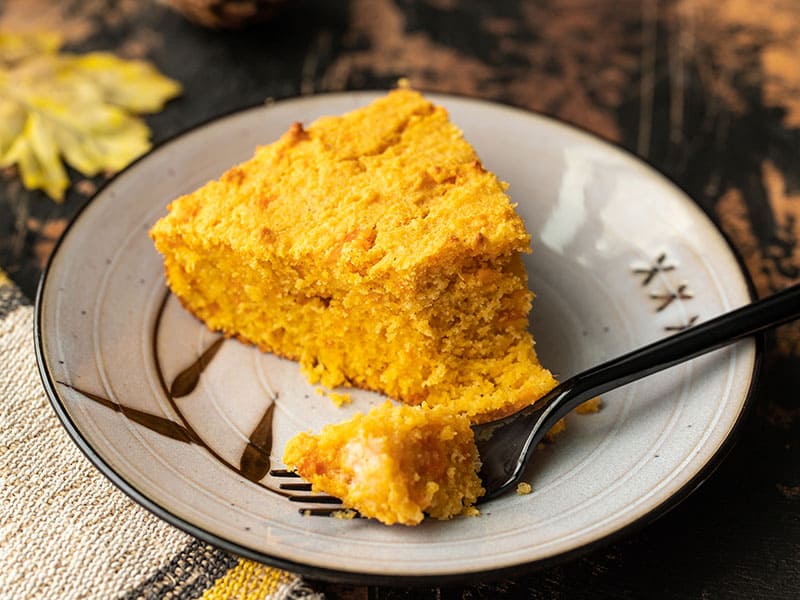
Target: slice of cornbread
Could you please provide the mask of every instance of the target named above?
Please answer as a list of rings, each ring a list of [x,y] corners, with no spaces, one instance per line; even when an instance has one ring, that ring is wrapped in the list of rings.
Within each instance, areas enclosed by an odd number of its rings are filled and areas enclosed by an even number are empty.
[[[311,483],[314,491],[326,493],[342,499],[345,506],[358,510],[363,516],[377,519],[386,524],[417,525],[426,514],[439,519],[446,519],[459,514],[472,505],[484,491],[477,475],[480,463],[469,419],[447,407],[397,406],[388,401],[364,414],[358,413],[348,421],[327,426],[318,434],[301,433],[292,438],[285,447],[283,461]]]
[[[501,182],[486,169],[444,111],[410,89],[398,89],[362,108],[338,117],[323,117],[304,129],[298,122],[276,142],[257,149],[254,157],[194,192],[171,202],[168,214],[154,225],[150,233],[164,259],[168,285],[185,306],[210,327],[299,362],[312,380],[331,388],[341,384],[379,391],[410,404],[448,405],[480,422],[505,414],[537,399],[556,384],[549,372],[539,365],[527,326],[532,297],[520,255],[529,251],[529,237]]]

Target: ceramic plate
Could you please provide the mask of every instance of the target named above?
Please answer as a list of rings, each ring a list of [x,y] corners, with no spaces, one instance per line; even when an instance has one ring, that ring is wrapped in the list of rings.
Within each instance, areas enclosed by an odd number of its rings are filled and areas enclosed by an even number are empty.
[[[100,191],[68,228],[53,255],[38,295],[36,336],[43,383],[64,426],[96,466],[125,492],[167,521],[203,539],[244,556],[316,576],[364,581],[453,580],[500,572],[573,554],[659,513],[699,482],[730,436],[745,407],[757,361],[755,342],[746,341],[605,395],[599,414],[569,416],[567,431],[537,456],[526,477],[535,490],[529,495],[509,495],[481,506],[481,516],[427,521],[417,528],[389,527],[364,519],[349,520],[300,515],[299,505],[278,494],[267,468],[279,466],[284,443],[293,433],[343,419],[384,399],[373,393],[354,391],[352,405],[338,408],[303,377],[295,364],[211,333],[166,292],[161,261],[146,233],[170,200],[197,187],[250,156],[256,146],[276,140],[292,123],[355,109],[376,97],[375,93],[348,93],[295,99],[249,109],[204,125],[154,150]],[[542,362],[562,377],[749,302],[748,283],[727,243],[699,208],[670,182],[633,157],[583,132],[541,116],[482,101],[435,95],[491,170],[510,184],[510,193],[536,242],[526,262],[535,299],[531,323]]]

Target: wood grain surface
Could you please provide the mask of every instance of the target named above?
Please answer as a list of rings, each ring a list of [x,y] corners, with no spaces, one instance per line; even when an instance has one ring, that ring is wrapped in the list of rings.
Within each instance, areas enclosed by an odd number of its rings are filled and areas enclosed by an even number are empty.
[[[538,111],[580,126],[634,152],[681,186],[723,230],[740,256],[760,297],[800,281],[800,2],[793,0],[546,0],[531,1],[411,0],[287,1],[265,22],[233,30],[199,27],[162,3],[136,0],[41,1],[21,0],[0,3],[0,31],[56,30],[63,34],[69,51],[110,50],[123,57],[145,58],[184,86],[184,93],[158,114],[147,117],[156,144],[215,116],[268,100],[338,90],[389,88],[404,76],[418,89],[484,98]],[[333,597],[354,598],[800,598],[800,322],[769,333],[754,407],[745,421],[737,444],[713,476],[685,501],[656,522],[567,563],[504,580],[463,587],[407,589],[312,583]],[[104,181],[104,177],[87,179],[71,171],[73,185],[61,205],[23,188],[13,169],[0,176],[0,267],[32,300],[42,268],[63,228]]]

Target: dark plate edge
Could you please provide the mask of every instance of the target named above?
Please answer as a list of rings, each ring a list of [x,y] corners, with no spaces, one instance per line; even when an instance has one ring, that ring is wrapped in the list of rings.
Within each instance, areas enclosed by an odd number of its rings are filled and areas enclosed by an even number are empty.
[[[42,323],[43,297],[49,272],[62,243],[87,208],[105,189],[155,151],[196,130],[239,113],[258,109],[277,103],[315,98],[323,95],[343,96],[361,93],[383,93],[387,91],[366,89],[307,96],[291,96],[275,101],[238,108],[202,121],[160,142],[144,155],[105,182],[90,200],[81,207],[62,233],[53,248],[40,278],[35,297],[33,331],[35,354],[40,377],[49,401],[60,421],[73,441],[94,466],[120,490],[156,516],[186,533],[236,555],[295,573],[310,579],[319,579],[339,583],[396,586],[457,586],[490,581],[521,575],[573,560],[628,536],[665,515],[688,497],[710,477],[735,445],[746,416],[751,412],[763,361],[765,335],[755,335],[755,356],[749,387],[741,410],[730,432],[715,453],[685,485],[655,508],[619,529],[581,547],[539,560],[495,569],[458,574],[434,575],[397,575],[351,572],[299,563],[250,549],[209,532],[179,517],[150,499],[119,475],[86,441],[62,404],[49,371],[42,347]],[[534,115],[571,129],[609,145],[641,164],[679,190],[698,207],[701,213],[721,236],[735,259],[747,287],[751,301],[757,298],[754,284],[739,253],[725,233],[681,186],[648,162],[622,146],[566,121],[504,102],[463,95],[432,92],[427,95],[498,105],[528,115]]]

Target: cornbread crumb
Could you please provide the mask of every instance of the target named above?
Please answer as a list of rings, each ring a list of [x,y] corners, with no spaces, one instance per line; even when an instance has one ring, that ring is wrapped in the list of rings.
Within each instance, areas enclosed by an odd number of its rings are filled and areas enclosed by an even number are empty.
[[[526,495],[532,493],[532,487],[529,483],[525,482],[519,482],[516,488],[516,493],[519,495]]]
[[[345,509],[341,510],[332,511],[331,515],[332,517],[343,520],[351,520],[355,518],[358,513],[351,509]]]
[[[464,509],[461,514],[464,516],[472,517],[476,517],[481,515],[480,510],[475,506],[469,506]]]
[[[335,406],[340,407],[351,403],[352,399],[351,395],[347,393],[343,393],[329,392],[328,396],[334,404]]]
[[[561,433],[566,430],[566,422],[563,418],[558,421],[553,426],[546,434],[544,440],[548,442],[554,441],[555,437]]]
[[[306,127],[297,122],[276,142],[259,148],[251,159],[227,171],[221,178],[171,202],[167,213],[149,232],[164,260],[167,283],[182,304],[210,328],[298,362],[311,381],[330,389],[343,385],[378,391],[410,405],[447,405],[478,423],[509,414],[539,398],[556,384],[551,374],[539,364],[527,323],[532,300],[521,255],[530,251],[530,238],[506,193],[507,186],[486,168],[445,111],[409,88],[400,88],[366,106],[342,116],[321,118]]]
[[[314,391],[316,395],[329,398],[336,407],[339,408],[352,402],[352,398],[350,394],[345,392],[330,392],[321,387],[316,387]]]
[[[578,406],[575,410],[578,414],[589,414],[596,413],[600,411],[603,405],[602,400],[600,396],[597,396],[589,400]]]
[[[312,489],[341,499],[345,507],[355,509],[362,516],[376,519],[388,525],[396,524],[415,525],[422,521],[425,514],[440,519],[448,519],[463,512],[465,508],[472,506],[484,491],[477,473],[480,463],[469,419],[444,406],[429,407],[426,403],[418,406],[394,405],[388,401],[364,414],[358,413],[349,421],[325,426],[319,434],[299,433],[288,441],[284,450],[283,462],[312,484]]]

